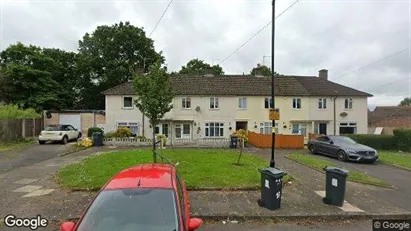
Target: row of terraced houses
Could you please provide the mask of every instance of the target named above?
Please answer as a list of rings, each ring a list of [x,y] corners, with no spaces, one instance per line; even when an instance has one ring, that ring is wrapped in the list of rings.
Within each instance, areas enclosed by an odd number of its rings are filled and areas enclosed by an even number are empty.
[[[127,126],[137,135],[151,137],[153,132],[166,135],[170,140],[183,139],[228,138],[235,130],[242,129],[259,133],[271,134],[272,124],[268,116],[268,110],[272,107],[271,94],[271,77],[256,75],[223,75],[219,76],[209,75],[202,76],[178,75],[170,77],[170,79],[175,96],[172,103],[174,108],[164,116],[159,124],[154,129],[150,127],[148,120],[133,104],[134,94],[131,82],[127,82],[102,92],[105,96],[106,121],[105,131],[112,131],[121,126]],[[366,134],[368,125],[367,116],[367,99],[373,95],[329,81],[327,70],[320,70],[317,76],[281,76],[275,78],[275,107],[280,109],[280,118],[276,123],[275,129],[277,134],[288,134],[303,135],[307,141],[309,133],[326,134],[334,134],[334,126],[336,127],[335,134]]]

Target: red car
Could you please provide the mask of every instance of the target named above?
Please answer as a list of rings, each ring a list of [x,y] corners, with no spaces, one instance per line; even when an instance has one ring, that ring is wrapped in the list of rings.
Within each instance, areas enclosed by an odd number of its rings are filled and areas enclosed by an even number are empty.
[[[187,191],[183,181],[176,171],[175,166],[168,164],[142,164],[123,170],[113,177],[100,191],[84,212],[77,224],[70,222],[63,223],[60,228],[61,231],[152,231],[192,231],[198,229],[203,223],[201,219],[195,218],[190,218],[190,204]]]

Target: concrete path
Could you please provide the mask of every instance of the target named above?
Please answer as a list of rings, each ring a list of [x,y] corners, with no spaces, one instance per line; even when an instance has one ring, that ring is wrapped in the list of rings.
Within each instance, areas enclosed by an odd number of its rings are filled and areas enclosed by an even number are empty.
[[[391,185],[395,186],[398,189],[388,193],[384,190],[375,192],[378,196],[389,202],[394,204],[397,206],[411,211],[411,171],[404,170],[399,168],[384,164],[379,163],[373,164],[360,163],[350,162],[342,162],[337,160],[333,158],[320,155],[316,155],[317,157],[333,162],[350,170],[350,169],[359,171],[371,176],[385,181]]]
[[[65,145],[59,144],[50,144],[40,145],[37,143],[31,144],[21,150],[11,150],[0,153],[0,174],[22,167],[27,166],[34,164],[53,158],[57,157],[58,155],[74,149],[75,147],[75,143],[69,143]]]

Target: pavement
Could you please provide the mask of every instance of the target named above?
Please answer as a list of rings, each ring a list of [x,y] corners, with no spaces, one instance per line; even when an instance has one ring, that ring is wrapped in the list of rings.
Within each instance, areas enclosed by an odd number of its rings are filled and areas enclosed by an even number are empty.
[[[276,155],[276,165],[294,177],[296,181],[287,185],[283,188],[281,209],[272,211],[259,207],[256,202],[260,197],[260,191],[189,191],[192,217],[201,217],[207,220],[226,220],[227,218],[245,222],[243,226],[229,223],[225,224],[216,224],[220,228],[213,228],[214,223],[208,223],[204,226],[204,230],[240,230],[250,224],[250,229],[243,230],[269,230],[273,224],[264,224],[253,222],[253,220],[263,218],[270,219],[274,218],[292,221],[311,218],[330,222],[343,219],[400,218],[411,219],[411,207],[405,208],[394,203],[379,195],[395,195],[396,189],[383,188],[351,182],[347,182],[346,200],[343,207],[325,205],[322,201],[325,185],[325,174],[296,163],[283,156],[296,150],[277,150]],[[10,170],[5,173],[0,174],[0,216],[3,217],[7,214],[13,214],[19,217],[31,217],[39,214],[50,221],[55,227],[65,220],[79,217],[84,209],[90,203],[96,192],[73,192],[62,189],[53,181],[54,174],[60,168],[65,165],[78,162],[95,152],[103,152],[115,150],[108,147],[93,147],[64,156],[56,156],[45,161]],[[269,160],[270,150],[251,148],[246,150]],[[282,227],[281,230],[298,230],[294,223]],[[327,223],[322,230],[330,230]],[[120,149],[130,149],[128,146]]]
[[[342,162],[330,157],[319,155],[315,155],[320,158],[328,160],[348,169],[356,170],[362,172],[371,176],[385,181],[391,185],[397,188],[397,190],[391,191],[388,192],[384,190],[375,192],[378,197],[382,198],[386,201],[391,203],[401,208],[411,210],[411,171],[406,170],[388,165],[383,164],[379,163],[371,164],[351,162]]]

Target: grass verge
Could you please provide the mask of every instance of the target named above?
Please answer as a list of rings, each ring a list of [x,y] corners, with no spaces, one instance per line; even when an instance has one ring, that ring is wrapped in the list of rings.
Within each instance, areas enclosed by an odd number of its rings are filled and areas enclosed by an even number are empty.
[[[23,138],[25,139],[20,139],[15,141],[5,142],[0,142],[0,152],[8,151],[14,149],[20,149],[24,147],[29,144],[31,144],[35,142],[35,138]]]
[[[312,155],[296,153],[289,155],[285,157],[299,163],[316,170],[322,172],[324,172],[323,168],[326,166],[341,167],[334,163],[323,159],[318,158]],[[391,188],[392,186],[385,182],[379,179],[370,176],[358,171],[354,170],[349,170],[349,175],[347,179],[349,181],[378,186],[383,187]]]
[[[178,163],[177,170],[184,180],[188,189],[251,189],[259,189],[261,183],[260,178],[259,167],[267,166],[267,163],[255,155],[244,153],[241,159],[241,166],[234,165],[238,157],[238,152],[231,150],[205,149],[167,149],[162,152],[164,156],[174,163]],[[80,163],[69,165],[59,170],[56,177],[58,183],[63,186],[75,190],[98,190],[114,175],[121,170],[134,165],[142,163],[152,163],[152,151],[147,149],[136,149],[138,150],[119,151],[107,153],[86,158]],[[293,179],[292,176],[286,175],[283,180],[285,183]]]
[[[403,153],[392,151],[378,151],[379,157],[379,162],[385,164],[391,165],[409,170],[411,171],[411,154],[409,153]]]

